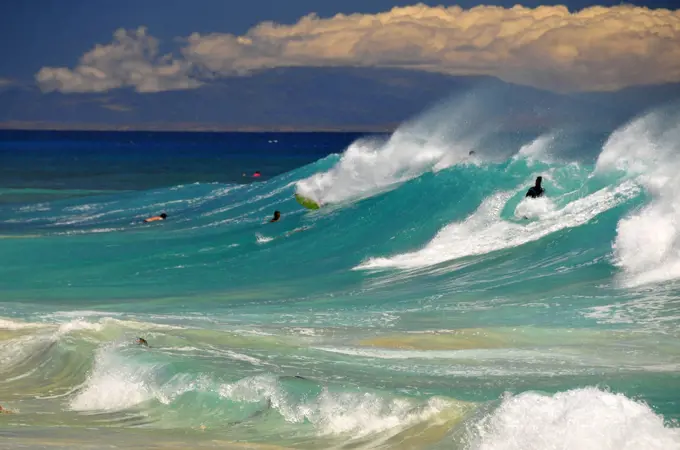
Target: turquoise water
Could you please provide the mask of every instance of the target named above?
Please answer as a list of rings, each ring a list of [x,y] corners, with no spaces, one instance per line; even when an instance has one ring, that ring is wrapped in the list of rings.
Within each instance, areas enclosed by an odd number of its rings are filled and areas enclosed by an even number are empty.
[[[163,153],[164,144],[176,146],[152,160],[123,133],[106,137],[106,143],[51,137],[34,146],[65,152],[40,171],[28,156],[12,161],[12,182],[0,189],[0,317],[0,405],[15,412],[0,416],[0,435],[7,448],[96,447],[104,439],[120,447],[329,448],[581,449],[680,448],[680,362],[679,319],[680,235],[679,120],[666,111],[643,116],[603,137],[558,133],[530,136],[481,135],[478,128],[441,128],[442,119],[427,115],[406,124],[391,136],[315,135],[181,137],[184,147],[166,136],[143,138]],[[543,176],[547,196],[534,201],[523,196],[537,175]],[[319,211],[304,210],[293,198],[296,191],[324,204]],[[6,156],[27,147],[15,137],[3,143]],[[253,160],[268,168],[260,181],[240,175],[258,169]],[[166,211],[167,221],[142,224],[143,218]],[[73,176],[69,158],[80,151],[80,170]],[[98,161],[87,161],[89,145],[98,147]],[[279,223],[267,223],[275,209],[283,213]],[[150,348],[134,344],[138,335],[148,340]],[[123,157],[110,142],[117,142],[129,152]],[[117,155],[115,171],[108,155]]]

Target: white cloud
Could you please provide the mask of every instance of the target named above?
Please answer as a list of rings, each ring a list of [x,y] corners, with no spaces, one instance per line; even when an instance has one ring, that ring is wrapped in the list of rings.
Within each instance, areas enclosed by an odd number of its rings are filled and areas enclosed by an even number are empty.
[[[14,84],[14,81],[10,79],[4,78],[0,78],[0,88],[3,88],[11,85]]]
[[[78,66],[74,69],[44,67],[36,74],[36,79],[43,91],[81,92],[102,92],[121,87],[132,87],[139,92],[156,92],[168,90],[188,89],[198,87],[201,83],[189,76],[190,66],[186,61],[172,59],[171,55],[158,56],[158,40],[146,34],[144,26],[136,30],[128,31],[119,28],[114,34],[114,41],[107,45],[98,45],[92,50],[83,55]]]
[[[219,76],[239,75],[255,70],[277,67],[308,66],[353,66],[410,68],[452,74],[480,74],[496,76],[508,81],[556,90],[609,90],[631,85],[680,81],[680,11],[658,10],[628,6],[592,7],[572,14],[563,6],[528,8],[517,6],[509,9],[491,6],[481,6],[466,10],[459,7],[432,7],[416,5],[373,15],[357,14],[336,16],[325,20],[310,14],[291,26],[263,22],[242,36],[218,33],[203,35],[195,33],[185,39],[181,60],[155,60],[156,42],[142,31],[131,35],[119,30],[114,44],[96,48],[84,56],[80,66],[74,70],[43,68],[37,77],[41,85],[64,91],[105,90],[129,84],[144,92],[195,87],[199,83],[190,77],[190,69],[207,70]]]

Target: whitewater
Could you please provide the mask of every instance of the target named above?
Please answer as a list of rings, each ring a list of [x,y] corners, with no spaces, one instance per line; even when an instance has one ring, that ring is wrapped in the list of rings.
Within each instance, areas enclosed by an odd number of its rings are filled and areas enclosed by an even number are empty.
[[[227,135],[237,150],[220,157],[230,162],[231,182],[215,181],[216,153],[206,150],[203,169],[186,159],[201,152],[195,137],[182,137],[191,151],[167,151],[171,138],[146,138],[145,144],[117,155],[115,148],[130,140],[118,133],[105,143],[95,134],[82,139],[50,137],[53,146],[80,147],[57,161],[70,185],[40,183],[45,139],[4,137],[0,155],[15,153],[22,139],[37,147],[33,156],[10,164],[37,179],[30,185],[0,185],[0,405],[12,414],[0,414],[0,448],[98,448],[103,441],[115,448],[680,449],[680,108],[657,108],[601,135],[556,128],[538,134],[509,133],[469,113],[470,104],[437,108],[411,120],[388,136]],[[171,154],[156,172],[144,172],[150,139]],[[89,146],[97,146],[111,172],[99,172],[81,161]],[[252,170],[254,148],[264,174],[279,171],[258,181],[240,174]],[[320,210],[304,210],[293,198],[297,192],[324,204]],[[531,200],[524,194],[540,174],[547,195]],[[169,219],[146,225],[142,219],[166,211]],[[283,212],[281,222],[267,223],[275,210]],[[138,336],[148,340],[149,348],[134,343]],[[151,187],[143,183],[171,173]]]

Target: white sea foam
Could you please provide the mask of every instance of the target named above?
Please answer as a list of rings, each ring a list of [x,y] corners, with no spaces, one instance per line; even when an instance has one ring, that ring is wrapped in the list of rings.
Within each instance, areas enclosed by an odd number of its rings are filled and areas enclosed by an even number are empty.
[[[104,311],[84,310],[74,310],[72,311],[58,311],[43,315],[41,317],[46,319],[63,318],[78,318],[98,316],[118,316],[124,314],[122,313]]]
[[[110,411],[124,409],[154,398],[153,388],[148,381],[153,372],[154,366],[140,367],[141,366],[131,367],[125,359],[115,354],[111,348],[99,349],[96,359],[95,365],[84,386],[71,400],[70,406],[73,410],[80,411],[105,410]]]
[[[81,331],[89,331],[100,332],[104,327],[103,323],[90,322],[83,320],[76,319],[59,325],[58,332],[60,334],[67,334],[72,332]]]
[[[548,209],[540,214],[540,220],[522,224],[505,221],[499,216],[505,204],[514,193],[510,192],[497,193],[484,200],[481,206],[470,216],[462,222],[455,222],[446,226],[421,250],[385,258],[370,258],[354,269],[399,268],[405,269],[423,267],[473,255],[480,255],[504,249],[516,247],[541,238],[557,231],[582,225],[598,215],[637,195],[640,190],[637,184],[628,181],[615,187],[607,187],[585,197],[577,199],[560,209],[552,210]]]
[[[367,197],[395,188],[400,184],[430,171],[436,172],[460,163],[477,164],[480,160],[478,145],[483,137],[489,133],[488,117],[478,115],[480,105],[473,95],[464,100],[448,103],[442,107],[435,108],[410,122],[405,123],[386,140],[361,139],[350,145],[331,169],[297,182],[296,192],[321,204],[330,204]],[[470,150],[475,150],[478,154],[470,155]]]
[[[553,158],[551,155],[553,146],[556,138],[555,134],[551,133],[549,134],[542,135],[530,143],[522,146],[517,154],[512,158],[515,160],[524,159],[530,163],[539,162],[549,163],[553,162]]]
[[[645,207],[620,220],[617,227],[617,236],[613,246],[615,254],[615,263],[625,271],[627,285],[636,285],[680,278],[680,156],[680,114],[669,114],[665,112],[650,113],[634,121],[616,132],[610,137],[597,161],[597,172],[625,171],[629,177],[645,188],[653,200]]]
[[[423,359],[428,360],[439,359],[462,360],[501,360],[524,361],[536,363],[542,360],[550,362],[557,360],[564,362],[568,361],[578,363],[578,356],[534,350],[526,350],[505,348],[499,349],[474,349],[452,350],[399,350],[364,348],[357,348],[313,347],[314,349],[334,353],[380,359]]]
[[[226,356],[231,359],[250,363],[254,365],[263,365],[263,362],[257,358],[230,350],[221,350],[213,349],[217,353]]]
[[[263,244],[271,241],[275,238],[265,236],[259,233],[256,233],[256,242],[259,244]]]
[[[100,209],[105,206],[111,203],[93,203],[91,204],[82,204],[64,208],[63,211],[68,212],[88,212]]]
[[[88,222],[92,222],[98,219],[106,216],[125,212],[125,211],[120,209],[118,210],[112,210],[96,214],[86,215],[72,216],[65,218],[60,219],[54,223],[55,226],[74,225],[83,223]]]
[[[581,313],[586,317],[595,320],[599,323],[614,324],[635,324],[647,330],[675,333],[680,322],[680,300],[673,291],[667,293],[656,291],[652,293],[648,292],[641,297],[628,300],[617,298],[614,303],[586,308]]]
[[[38,212],[49,211],[50,209],[49,204],[45,203],[39,203],[30,205],[26,206],[23,206],[17,209],[21,212]]]
[[[516,207],[514,214],[517,219],[538,219],[546,217],[554,213],[556,209],[556,206],[550,197],[541,197],[536,199],[528,198],[524,198]]]
[[[124,228],[94,228],[96,229],[78,230],[72,230],[63,232],[51,233],[52,235],[59,236],[84,235],[87,234],[110,233],[110,232],[123,231],[126,229]]]
[[[107,316],[121,316],[121,313],[117,313],[90,311],[66,311],[62,312],[56,312],[42,316],[43,320],[48,320],[50,321],[35,326],[56,328],[56,336],[82,331],[101,332],[108,328],[112,328],[136,330],[162,330],[185,329],[186,327],[133,320],[123,320],[119,318]],[[67,318],[67,322],[62,320]]]
[[[31,329],[42,328],[46,327],[48,325],[38,323],[18,321],[17,320],[7,319],[0,318],[0,329],[11,330]]]
[[[664,426],[664,420],[645,404],[630,399],[621,394],[616,394],[592,388],[585,388],[558,393],[552,396],[529,392],[504,399],[500,407],[470,429],[469,450],[634,450],[642,449],[659,450],[680,449],[680,431]]]
[[[31,357],[42,349],[47,348],[52,342],[44,337],[27,336],[23,336],[13,339],[0,341],[0,373],[10,369],[15,365]]]
[[[286,394],[276,378],[272,376],[257,376],[248,378],[221,387],[220,394],[235,401],[250,402],[259,402],[268,401],[288,422],[297,423],[308,421],[312,423],[319,433],[333,435],[350,434],[355,438],[390,430],[395,433],[409,425],[429,419],[452,405],[449,400],[438,398],[431,398],[423,405],[403,398],[387,399],[371,393],[356,393],[350,392],[334,393],[324,389],[317,397],[301,402],[296,401]]]
[[[70,408],[76,411],[114,411],[126,409],[150,400],[156,400],[167,405],[184,392],[194,390],[205,390],[204,382],[192,380],[187,374],[176,375],[166,382],[160,382],[158,375],[163,365],[155,364],[143,364],[135,362],[118,354],[114,346],[106,346],[98,350],[94,366],[82,388],[77,391],[70,401]]]

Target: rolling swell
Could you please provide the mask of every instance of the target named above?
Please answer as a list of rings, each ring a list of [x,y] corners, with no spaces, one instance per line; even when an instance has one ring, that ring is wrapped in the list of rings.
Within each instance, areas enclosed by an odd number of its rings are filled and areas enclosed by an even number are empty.
[[[0,276],[3,297],[0,326],[0,399],[17,413],[11,420],[30,427],[115,428],[131,433],[117,436],[121,444],[154,441],[170,447],[173,430],[192,434],[191,438],[276,444],[293,448],[323,447],[519,449],[534,448],[677,448],[680,438],[672,420],[680,417],[677,278],[676,209],[678,122],[666,111],[645,115],[611,134],[606,141],[551,133],[504,145],[474,129],[445,129],[415,120],[387,139],[361,139],[345,151],[261,183],[241,184],[198,183],[143,191],[120,192],[1,207],[2,253],[12,263]],[[543,176],[548,198],[528,201],[522,196],[537,174]],[[298,191],[326,204],[316,212],[304,211],[292,198]],[[143,218],[165,210],[171,219],[152,226],[139,223]],[[283,222],[265,224],[275,208],[284,213]],[[150,349],[132,344],[140,334],[150,340]],[[583,148],[578,158],[564,148]]]
[[[28,348],[33,360],[3,352],[3,381],[0,386],[3,397],[12,401],[12,392],[31,398],[13,402],[16,421],[28,426],[112,427],[143,427],[149,430],[178,429],[206,433],[213,438],[228,433],[229,439],[277,443],[292,446],[330,446],[343,444],[397,447],[436,446],[445,442],[463,448],[506,448],[504,442],[515,442],[513,448],[557,448],[565,443],[574,448],[596,441],[603,448],[636,448],[637,444],[658,448],[673,448],[680,436],[672,429],[665,428],[663,420],[645,404],[596,388],[572,389],[552,395],[528,392],[491,401],[459,399],[433,392],[424,399],[405,393],[395,395],[387,384],[373,391],[334,376],[329,369],[338,359],[323,356],[351,351],[335,348],[320,349],[303,360],[294,350],[300,341],[283,344],[270,336],[211,331],[101,317],[92,313],[81,318],[64,321],[58,327],[47,325],[31,338],[44,346]],[[393,369],[408,362],[420,380],[434,380],[438,369],[451,373],[461,361],[456,383],[473,378],[475,370],[491,379],[512,374],[530,377],[548,373],[559,376],[621,371],[598,358],[564,367],[569,355],[542,355],[534,349],[523,355],[515,350],[488,352],[476,350],[467,357],[463,351],[367,351],[352,358],[356,377],[386,357]],[[155,344],[149,349],[138,348],[122,337],[143,332]],[[534,362],[524,369],[503,367],[503,360],[520,364],[528,358]],[[293,364],[307,376],[301,377],[282,369]],[[16,339],[9,343],[15,350],[27,345]],[[26,330],[20,322],[11,322],[15,331]],[[477,360],[477,364],[464,363],[470,356]],[[563,358],[557,373],[554,362]],[[581,345],[593,338],[583,335]],[[594,419],[601,429],[592,429]],[[266,350],[276,348],[275,357]],[[448,363],[432,365],[437,359]]]

